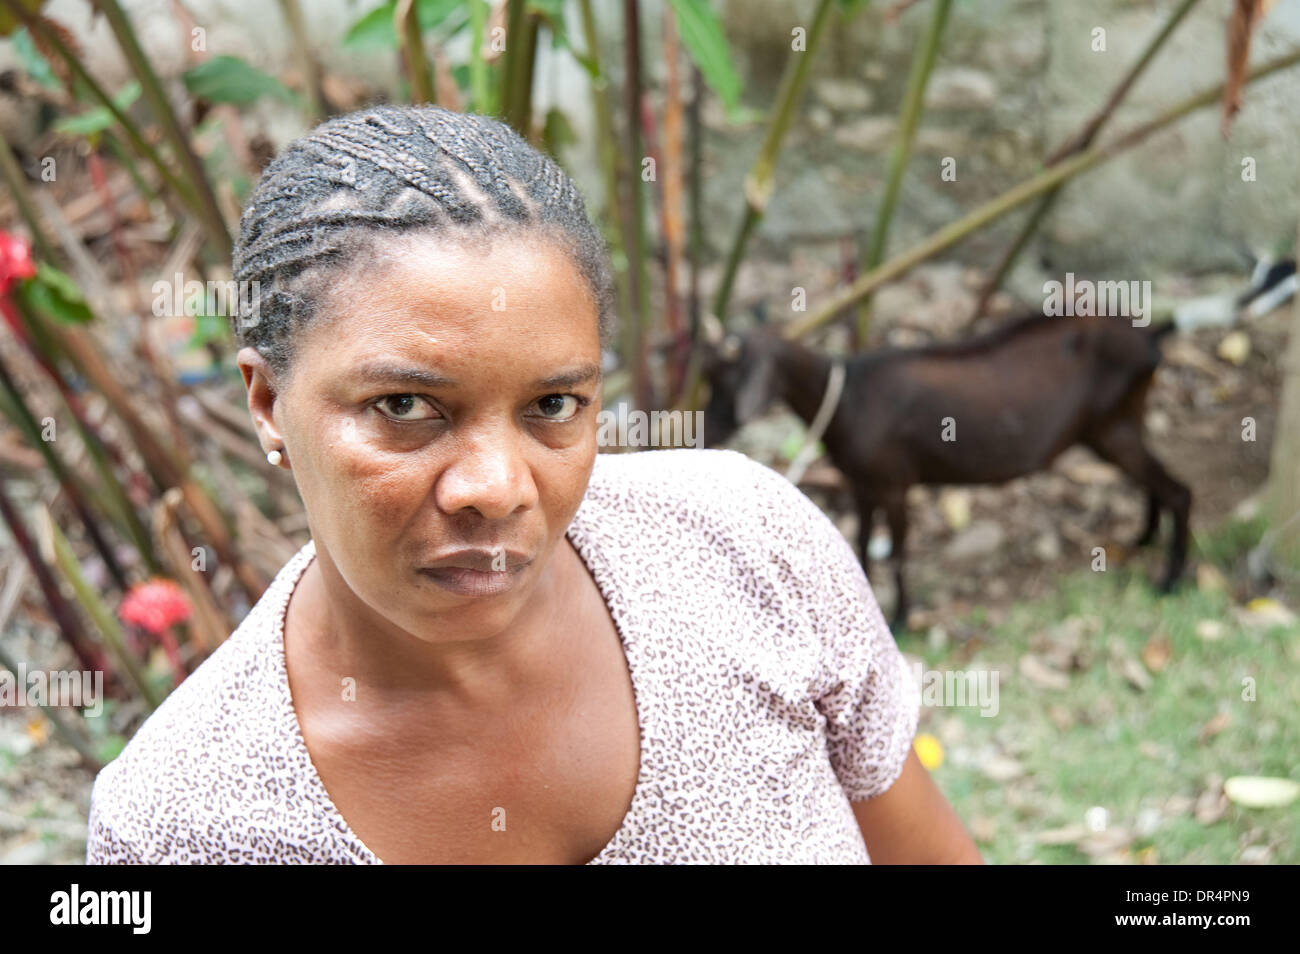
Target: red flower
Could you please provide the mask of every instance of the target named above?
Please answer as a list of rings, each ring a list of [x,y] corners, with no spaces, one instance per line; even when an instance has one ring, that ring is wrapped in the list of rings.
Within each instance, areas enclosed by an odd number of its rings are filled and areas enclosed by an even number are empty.
[[[0,230],[0,296],[7,295],[16,281],[36,276],[36,269],[30,254],[30,247],[26,241],[20,237]]]
[[[124,622],[138,626],[154,636],[160,636],[168,631],[172,625],[190,618],[192,611],[190,602],[178,585],[172,581],[162,578],[155,578],[147,582],[132,587],[123,600],[119,608],[119,615]]]

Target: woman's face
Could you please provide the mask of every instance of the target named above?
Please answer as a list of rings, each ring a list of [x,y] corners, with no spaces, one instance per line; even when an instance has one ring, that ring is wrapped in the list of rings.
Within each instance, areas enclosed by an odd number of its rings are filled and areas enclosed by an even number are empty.
[[[265,446],[282,446],[301,493],[325,579],[330,583],[333,569],[364,607],[417,637],[433,638],[455,619],[458,639],[508,627],[532,595],[584,496],[596,453],[596,416],[600,408],[600,349],[597,312],[585,280],[567,253],[548,241],[499,237],[483,250],[418,234],[383,245],[376,256],[377,270],[341,284],[322,305],[296,345],[291,374],[280,392],[260,400],[250,374],[259,357],[247,348],[239,356]]]

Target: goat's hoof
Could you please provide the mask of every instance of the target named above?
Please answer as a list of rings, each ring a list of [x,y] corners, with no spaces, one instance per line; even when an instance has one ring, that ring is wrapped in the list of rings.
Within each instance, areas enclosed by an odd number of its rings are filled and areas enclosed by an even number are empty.
[[[1162,595],[1170,595],[1183,581],[1181,574],[1178,576],[1164,578],[1157,587],[1158,592]]]

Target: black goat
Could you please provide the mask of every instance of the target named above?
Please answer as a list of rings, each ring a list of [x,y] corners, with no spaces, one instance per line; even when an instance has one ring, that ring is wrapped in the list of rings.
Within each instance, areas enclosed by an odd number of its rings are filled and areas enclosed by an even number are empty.
[[[1163,509],[1173,513],[1174,530],[1161,590],[1168,591],[1184,572],[1191,498],[1190,489],[1169,474],[1143,443],[1144,402],[1160,357],[1158,341],[1172,326],[1138,327],[1118,317],[1046,317],[1035,314],[968,341],[909,349],[886,348],[847,360],[842,394],[822,439],[831,459],[846,478],[856,500],[860,521],[859,546],[864,569],[875,510],[883,509],[889,524],[897,594],[893,626],[906,621],[908,602],[903,576],[907,523],[905,499],[911,485],[999,483],[1046,468],[1065,448],[1082,443],[1147,490],[1146,524],[1137,546],[1153,541]],[[711,445],[719,444],[778,397],[807,422],[813,421],[827,388],[832,359],[761,327],[743,337],[731,335],[709,346],[704,365],[711,389],[702,435]]]

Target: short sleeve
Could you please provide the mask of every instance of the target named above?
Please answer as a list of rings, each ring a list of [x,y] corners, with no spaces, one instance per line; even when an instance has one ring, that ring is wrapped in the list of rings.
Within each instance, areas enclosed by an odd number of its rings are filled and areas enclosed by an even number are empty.
[[[111,814],[105,807],[105,768],[97,778],[92,790],[87,832],[86,865],[140,865],[145,863],[141,852],[125,838],[119,825],[111,820]]]
[[[829,760],[850,802],[869,799],[889,789],[901,773],[916,732],[920,707],[919,687],[886,622],[855,552],[833,522],[801,491],[778,473],[765,467],[785,509],[789,546],[805,551],[797,555],[804,576],[800,594],[821,645],[821,671],[814,683],[814,704],[825,719]]]

